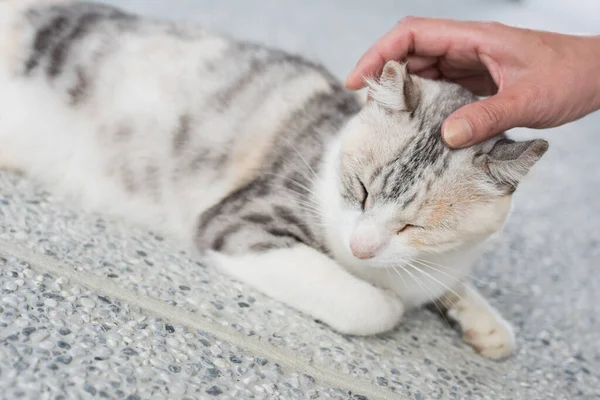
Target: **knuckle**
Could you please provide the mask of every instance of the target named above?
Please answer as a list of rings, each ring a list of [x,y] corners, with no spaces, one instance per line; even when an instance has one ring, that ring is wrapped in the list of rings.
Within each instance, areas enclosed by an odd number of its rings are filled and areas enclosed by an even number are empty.
[[[479,22],[478,24],[480,29],[487,31],[497,31],[505,29],[509,28],[508,27],[508,26],[502,23],[495,21],[488,21],[484,22]]]
[[[408,25],[412,23],[414,23],[420,20],[422,20],[422,18],[413,16],[406,16],[397,21],[397,26],[403,26]]]

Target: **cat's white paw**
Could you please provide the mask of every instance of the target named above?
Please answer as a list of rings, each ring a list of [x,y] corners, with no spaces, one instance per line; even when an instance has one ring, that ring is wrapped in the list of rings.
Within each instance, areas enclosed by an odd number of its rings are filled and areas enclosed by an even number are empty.
[[[346,312],[335,315],[331,321],[325,321],[334,329],[339,332],[344,334],[365,336],[379,334],[393,329],[401,320],[404,313],[404,306],[400,298],[389,292],[370,286],[361,291],[353,294],[352,304],[347,304]]]
[[[452,309],[449,312],[449,316],[458,321],[462,328],[463,332],[463,339],[472,346],[477,353],[487,358],[497,360],[503,359],[511,355],[515,348],[515,338],[513,330],[510,324],[499,315],[486,309],[467,309],[462,310]]]

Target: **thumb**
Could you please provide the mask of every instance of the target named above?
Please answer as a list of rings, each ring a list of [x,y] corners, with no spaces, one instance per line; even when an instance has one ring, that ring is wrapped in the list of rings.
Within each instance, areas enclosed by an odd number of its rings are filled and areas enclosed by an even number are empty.
[[[507,130],[519,126],[524,119],[526,103],[523,98],[523,93],[515,90],[506,90],[486,99],[469,104],[456,111],[445,120],[442,129],[442,135],[444,140],[449,147],[456,148],[466,147],[486,140]]]

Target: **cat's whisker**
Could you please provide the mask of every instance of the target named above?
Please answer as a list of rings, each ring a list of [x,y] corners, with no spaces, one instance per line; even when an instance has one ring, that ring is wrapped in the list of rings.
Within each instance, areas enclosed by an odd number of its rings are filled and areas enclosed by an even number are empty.
[[[308,213],[313,217],[313,221],[303,223],[306,227],[315,226],[319,226],[323,228],[328,227],[332,224],[326,222],[334,220],[331,217],[323,213],[322,210],[318,209],[315,204],[300,200],[296,197],[291,196],[287,198],[292,202],[296,202],[297,207],[302,210]],[[258,202],[258,199],[253,199],[249,201],[254,201]]]
[[[464,284],[466,283],[450,274],[440,270],[438,270],[428,265],[424,264],[420,260],[414,259],[410,260],[413,261],[422,265],[426,267],[431,268],[435,271],[444,275],[452,279],[458,283],[460,284]],[[444,298],[451,304],[456,307],[456,304],[445,294],[444,293]],[[422,268],[418,268],[420,272],[424,273],[428,273],[427,272],[422,270]],[[460,300],[461,300],[465,301],[459,296],[458,296]],[[449,288],[448,286],[445,287]],[[413,267],[415,267],[414,264]],[[430,277],[433,278],[433,276]]]
[[[456,271],[454,268],[446,266],[427,260],[416,257],[409,259],[420,264],[424,267],[429,268],[454,280],[458,283],[467,284],[465,278],[481,284],[487,287],[494,288],[495,286],[481,279],[469,274],[461,273],[464,278],[460,278],[452,274]],[[389,264],[398,262],[398,258],[387,258],[385,259],[379,260],[378,264],[372,264],[377,267],[389,267]],[[507,290],[503,290],[507,293],[522,296],[526,296],[525,293]]]
[[[312,206],[307,203],[297,202],[297,208],[307,213],[316,218],[316,221],[311,221],[311,224],[314,225],[324,227],[328,227],[335,221],[332,216],[326,214],[321,210]]]
[[[391,269],[393,269],[401,279],[405,287],[408,287],[407,283],[404,277],[395,267],[391,267]],[[390,268],[386,268],[386,271],[389,273]]]
[[[328,226],[331,224],[327,224],[327,222],[331,222],[334,220],[329,217],[324,216],[313,210],[306,209],[302,210],[304,211],[310,215],[318,219],[318,221],[311,221],[312,224],[317,225],[324,226]],[[302,209],[301,206],[300,209]]]
[[[425,267],[429,268],[454,280],[458,283],[464,283],[463,281],[450,273],[444,271],[436,268],[419,259],[415,258],[412,258],[411,261],[419,264]],[[449,270],[451,270],[450,267]]]
[[[297,204],[305,206],[323,215],[323,209],[319,208],[318,204],[314,198],[308,194],[304,193],[288,188],[283,188],[283,189],[287,191],[290,196],[287,198],[291,201]]]
[[[410,271],[403,266],[405,265],[399,264],[396,265],[392,267],[401,277],[401,275],[397,269],[398,268],[400,268],[410,276],[419,286],[427,292],[428,290],[428,288],[424,288],[422,282]]]
[[[315,215],[317,215],[323,218],[323,219],[332,220],[331,216],[326,214],[321,210],[304,203],[298,202],[297,204],[298,208],[302,209],[302,210],[311,212]]]
[[[301,169],[297,169],[294,171],[300,174],[302,178],[306,179],[307,183],[312,184],[319,182],[321,178],[319,178],[315,179],[312,175]],[[286,179],[292,179],[287,176],[283,175],[273,172],[266,171],[262,172],[264,175],[268,175],[279,178]]]
[[[290,147],[296,152],[298,156],[312,173],[315,177],[315,178],[319,179],[319,177],[313,169],[305,159],[302,155],[292,143],[289,143]]]
[[[417,258],[413,258],[413,260],[429,268],[438,271],[436,272],[444,273],[443,271],[435,268],[436,267],[445,269],[452,272],[454,269],[450,267],[437,263],[428,260]],[[471,280],[479,283],[490,288],[494,288],[495,286],[481,279],[469,274],[462,274]],[[507,293],[521,296],[525,296],[528,294],[507,290],[503,290]]]
[[[443,294],[439,297],[443,297],[447,301],[454,306],[456,305],[452,300],[447,294],[449,292],[456,296],[459,300],[464,301],[464,300],[454,289],[435,278],[434,276],[420,268],[410,263],[407,263],[409,266],[418,271],[432,281],[436,283],[445,289]]]
[[[287,198],[291,201],[296,203],[299,208],[312,214],[318,216],[320,220],[333,221],[331,215],[325,213],[323,209],[319,208],[317,203],[307,200],[299,199],[291,196]]]
[[[421,286],[422,289],[427,293],[429,298],[430,298],[431,303],[433,303],[448,326],[451,327],[451,325],[446,316],[444,312],[439,306],[436,300],[437,300],[433,294],[433,292],[429,287],[425,287]],[[419,272],[423,273],[423,271],[409,263],[406,264],[410,266]],[[425,274],[425,277],[431,278],[432,277]],[[407,268],[404,270],[410,274],[410,273]],[[443,296],[445,297],[445,293]],[[446,287],[448,286],[443,286]]]
[[[297,204],[301,206],[304,206],[318,212],[322,212],[321,211],[315,203],[310,202],[306,200],[299,199],[289,198],[290,201],[294,201]]]
[[[289,201],[297,202],[301,201],[312,206],[318,207],[318,205],[313,199],[311,196],[301,193],[292,191],[291,189],[287,189],[287,192],[284,192],[288,195],[287,199],[291,200]]]
[[[287,198],[292,201],[297,202],[303,202],[304,204],[308,204],[314,207],[318,207],[318,204],[313,197],[308,194],[296,191],[292,189],[288,188],[283,188],[284,192],[289,195]],[[278,187],[277,187],[277,189],[283,189]]]
[[[320,218],[318,219],[320,220],[324,220],[327,218],[317,211],[312,209],[303,208],[302,206],[298,206],[299,209],[303,211],[312,216]]]
[[[294,202],[302,209],[310,213],[321,221],[334,221],[331,217],[323,212],[323,210],[318,207],[318,204],[313,197],[316,195],[313,191],[309,189],[304,185],[290,178],[276,174],[269,174],[271,175],[285,179],[293,183],[298,187],[306,190],[309,194],[294,190],[288,187],[278,187],[276,188],[286,190],[290,195],[289,200]],[[321,226],[328,226],[327,224],[321,223]]]
[[[286,180],[290,182],[300,188],[305,190],[315,196],[316,196],[316,193],[311,189],[305,185],[291,178],[284,176],[272,173],[266,173],[266,175],[269,175],[281,178]]]
[[[446,289],[446,291],[451,293],[461,300],[465,301],[463,299],[456,291],[446,284],[445,284],[435,277],[429,273],[415,266],[409,262],[407,264],[416,270],[420,272],[441,286]]]
[[[436,307],[450,328],[450,324],[446,317],[444,313],[436,302],[431,289],[427,286],[414,274],[409,270],[399,263],[398,265],[393,268],[399,267],[409,275],[419,286],[422,290],[426,293],[430,300]]]
[[[319,179],[318,175],[316,173],[297,148],[292,141],[288,139],[287,135],[283,135],[282,138],[284,139],[283,141],[286,147],[288,147],[295,151],[298,156],[302,161],[304,165],[302,166],[306,166],[314,176],[318,179]]]

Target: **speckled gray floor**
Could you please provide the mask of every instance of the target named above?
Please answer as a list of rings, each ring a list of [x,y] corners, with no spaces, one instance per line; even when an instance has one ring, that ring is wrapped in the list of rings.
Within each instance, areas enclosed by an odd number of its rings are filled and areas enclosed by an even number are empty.
[[[550,138],[551,150],[516,196],[516,207],[511,221],[479,264],[475,274],[482,292],[517,326],[518,354],[503,363],[488,362],[475,355],[442,320],[426,309],[408,316],[405,323],[387,336],[372,338],[347,338],[221,275],[162,238],[141,230],[68,207],[31,181],[12,174],[0,173],[0,399],[118,398],[126,399],[169,398],[274,398],[527,399],[600,399],[600,306],[596,298],[600,290],[600,204],[600,166],[596,156],[600,147],[599,114],[548,133],[534,132]],[[438,15],[473,19],[493,19],[562,31],[593,32],[598,26],[589,13],[595,4],[580,3],[581,10],[560,9],[557,0],[506,4],[500,1],[385,1],[267,1],[115,1],[137,11],[173,18],[196,20],[206,26],[303,53],[321,60],[342,78],[368,44],[404,14]],[[516,132],[520,137],[531,136],[532,132]]]

